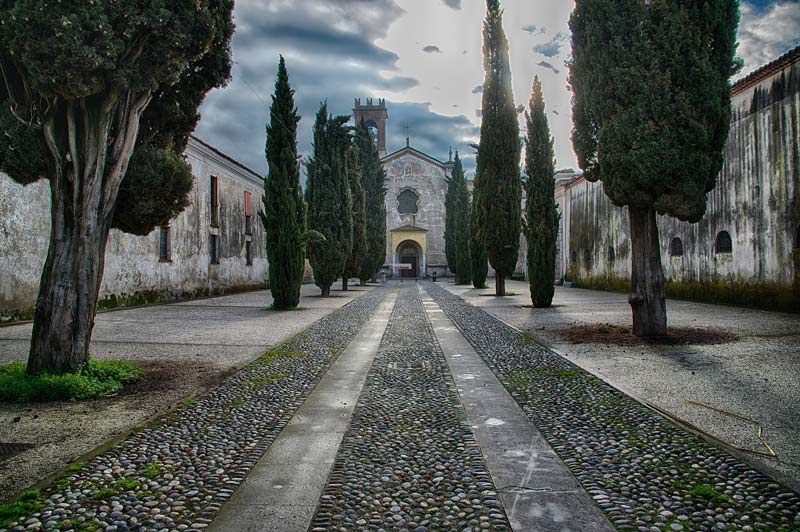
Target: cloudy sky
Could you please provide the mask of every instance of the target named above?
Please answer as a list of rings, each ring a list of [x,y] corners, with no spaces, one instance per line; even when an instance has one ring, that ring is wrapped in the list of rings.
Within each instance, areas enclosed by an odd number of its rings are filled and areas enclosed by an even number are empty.
[[[235,14],[237,30],[233,40],[234,73],[228,86],[208,94],[196,134],[259,173],[265,172],[265,125],[279,54],[284,54],[301,119],[298,135],[299,151],[311,155],[311,127],[321,100],[327,99],[332,113],[351,114],[355,97],[386,98],[389,114],[387,147],[390,152],[404,146],[407,124],[412,146],[445,161],[450,147],[459,149],[468,171],[474,168],[474,156],[468,145],[479,138],[482,75],[482,28],[485,0],[236,0]],[[508,36],[516,103],[527,104],[534,74],[542,80],[559,169],[577,166],[570,140],[571,116],[565,62],[570,56],[568,18],[574,2],[555,0],[504,0],[504,27]],[[746,61],[742,76],[800,44],[800,0],[742,0],[739,55]]]

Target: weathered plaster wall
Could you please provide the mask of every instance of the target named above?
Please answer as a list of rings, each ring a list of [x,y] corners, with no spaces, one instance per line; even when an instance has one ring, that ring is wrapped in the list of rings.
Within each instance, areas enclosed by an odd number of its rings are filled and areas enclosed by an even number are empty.
[[[409,224],[429,230],[426,237],[428,273],[436,271],[439,276],[444,275],[447,263],[445,252],[444,230],[445,226],[445,199],[447,187],[446,178],[448,174],[444,167],[428,161],[411,151],[385,161],[386,179],[387,241],[386,262],[391,263],[396,250],[392,248],[391,230]],[[398,210],[398,195],[405,189],[412,189],[419,197],[417,215],[401,215]]]
[[[796,61],[764,79],[734,93],[731,129],[725,149],[725,160],[716,188],[708,194],[707,214],[699,223],[690,224],[667,217],[659,217],[661,249],[666,278],[674,283],[774,286],[797,290],[799,273],[797,269],[800,219],[800,62]],[[568,265],[566,276],[577,278],[606,277],[624,279],[630,275],[628,212],[611,204],[599,183],[590,183],[578,178],[556,194],[562,193],[562,229],[568,237],[562,244],[562,261]],[[732,254],[715,254],[715,240],[720,231],[728,231],[732,240]],[[683,257],[670,257],[669,244],[676,237],[681,239],[684,251]]]
[[[141,238],[112,229],[107,247],[105,271],[100,291],[101,307],[169,300],[264,286],[267,269],[263,227],[255,215],[263,192],[262,182],[259,177],[202,143],[192,138],[185,154],[195,177],[189,207],[170,223],[171,262],[159,262],[159,229]],[[48,246],[50,198],[48,181],[41,181],[24,188],[0,173],[0,320],[29,318],[36,300],[39,278]],[[219,228],[211,228],[210,175],[219,177]],[[253,204],[252,235],[245,235],[245,191],[251,192]],[[218,232],[220,245],[219,264],[210,264],[209,237],[212,231]],[[251,241],[253,265],[246,265],[245,247],[247,239]]]

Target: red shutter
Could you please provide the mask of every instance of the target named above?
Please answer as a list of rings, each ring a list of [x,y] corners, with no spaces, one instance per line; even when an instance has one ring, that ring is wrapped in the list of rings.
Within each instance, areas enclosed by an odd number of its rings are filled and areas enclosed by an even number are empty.
[[[251,216],[252,214],[251,197],[251,193],[246,191],[245,193],[244,191],[245,207],[245,216]]]

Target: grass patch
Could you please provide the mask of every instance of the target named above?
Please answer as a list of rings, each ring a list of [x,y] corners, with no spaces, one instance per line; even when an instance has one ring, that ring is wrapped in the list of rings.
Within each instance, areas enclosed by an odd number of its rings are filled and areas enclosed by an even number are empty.
[[[159,477],[167,471],[160,462],[150,462],[144,469],[140,475],[145,478],[153,480]]]
[[[14,362],[0,365],[0,401],[23,403],[66,400],[71,401],[105,397],[118,393],[127,384],[140,380],[144,374],[139,367],[125,361],[101,361],[89,359],[78,372],[55,375],[44,373],[31,376],[26,373],[26,364],[22,362]]]
[[[108,488],[103,488],[97,491],[92,497],[93,499],[98,500],[107,500],[118,493],[114,488],[106,487]]]
[[[76,462],[72,464],[69,465],[66,469],[66,473],[71,474],[75,474],[77,473],[85,467],[87,466],[87,462]]]
[[[259,376],[253,378],[248,381],[249,386],[254,389],[259,389],[274,383],[286,380],[289,377],[285,374],[274,374],[272,375]]]
[[[43,497],[39,491],[33,490],[23,492],[15,501],[0,504],[0,528],[6,528],[12,523],[21,518],[26,517],[43,509],[44,508]]]
[[[135,490],[139,488],[140,484],[137,480],[125,477],[118,480],[113,485],[118,488],[122,492]]]
[[[730,498],[727,496],[718,492],[712,485],[698,485],[687,492],[691,495],[700,498],[705,499],[706,501],[718,503],[729,502]]]
[[[294,357],[302,357],[306,355],[302,352],[298,351],[294,351],[282,348],[276,348],[271,350],[270,350],[258,359],[259,363],[263,365],[269,365],[275,362],[278,358],[285,357],[289,358]]]

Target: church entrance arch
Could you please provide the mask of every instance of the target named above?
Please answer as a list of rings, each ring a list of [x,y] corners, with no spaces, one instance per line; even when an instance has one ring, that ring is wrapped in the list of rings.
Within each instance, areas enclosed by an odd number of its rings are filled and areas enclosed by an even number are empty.
[[[397,246],[396,253],[401,264],[410,264],[412,268],[399,270],[402,278],[415,278],[419,277],[421,266],[420,262],[423,254],[421,247],[415,240],[405,240]]]

